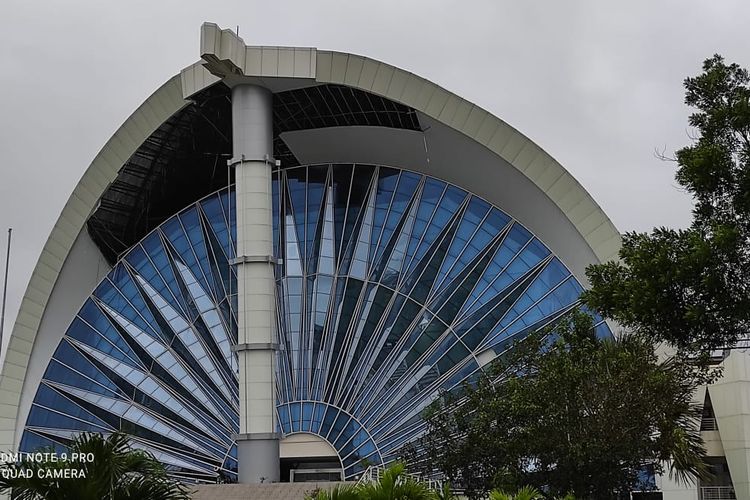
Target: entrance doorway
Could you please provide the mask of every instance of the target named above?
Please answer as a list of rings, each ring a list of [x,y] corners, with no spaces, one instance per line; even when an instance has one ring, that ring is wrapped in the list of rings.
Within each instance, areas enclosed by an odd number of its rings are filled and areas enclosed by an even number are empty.
[[[284,437],[280,443],[280,482],[310,482],[343,481],[343,469],[336,450],[326,441],[319,436],[308,433],[297,433]]]

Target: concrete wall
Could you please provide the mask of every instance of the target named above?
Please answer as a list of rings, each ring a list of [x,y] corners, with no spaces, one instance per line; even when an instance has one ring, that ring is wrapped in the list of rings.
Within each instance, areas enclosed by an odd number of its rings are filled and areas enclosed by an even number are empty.
[[[750,500],[750,354],[745,350],[734,350],[723,363],[724,369],[723,377],[716,383],[708,387],[722,445],[738,500]]]
[[[53,289],[41,320],[39,330],[35,340],[22,390],[18,414],[18,422],[24,426],[39,384],[53,354],[73,319],[85,301],[111,268],[84,228],[76,239],[64,263],[58,278],[57,286]]]

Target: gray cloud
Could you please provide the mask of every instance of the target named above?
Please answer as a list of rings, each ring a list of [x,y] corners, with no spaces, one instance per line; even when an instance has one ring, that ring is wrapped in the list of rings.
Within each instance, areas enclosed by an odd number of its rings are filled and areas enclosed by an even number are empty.
[[[22,295],[43,243],[74,185],[102,145],[130,113],[161,83],[198,58],[198,26],[206,20],[228,27],[240,26],[240,34],[248,44],[313,46],[363,54],[411,70],[488,109],[536,141],[573,173],[622,231],[645,230],[657,225],[684,226],[689,222],[690,200],[673,183],[673,164],[657,160],[654,149],[671,152],[689,142],[681,83],[684,77],[699,72],[701,61],[716,52],[749,67],[750,41],[745,32],[750,5],[741,0],[718,2],[687,1],[635,2],[585,1],[418,1],[344,2],[327,0],[283,2],[229,1],[217,5],[195,1],[65,2],[5,1],[2,8],[3,27],[0,31],[0,103],[0,249],[4,255],[4,236],[7,226],[15,227],[6,332],[10,331]]]

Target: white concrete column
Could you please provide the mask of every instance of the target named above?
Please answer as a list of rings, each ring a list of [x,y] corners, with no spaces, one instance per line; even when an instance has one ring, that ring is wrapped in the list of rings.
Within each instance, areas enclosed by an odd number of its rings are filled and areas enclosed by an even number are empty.
[[[750,500],[750,353],[743,349],[732,350],[723,363],[724,370],[722,378],[708,388],[714,413],[717,421],[718,430],[737,499],[742,500]]]
[[[662,492],[662,500],[700,500],[698,485],[693,483],[686,484],[678,482],[670,477],[667,472],[665,475],[657,478],[657,489]],[[669,463],[665,464],[665,469],[668,469]]]
[[[244,84],[233,87],[232,92],[233,163],[236,174],[237,273],[238,283],[238,341],[237,350],[239,361],[239,415],[240,433],[237,437],[240,483],[275,482],[279,480],[279,437],[276,433],[275,404],[275,355],[277,350],[273,245],[271,168],[273,164],[272,94],[267,89],[254,85]]]

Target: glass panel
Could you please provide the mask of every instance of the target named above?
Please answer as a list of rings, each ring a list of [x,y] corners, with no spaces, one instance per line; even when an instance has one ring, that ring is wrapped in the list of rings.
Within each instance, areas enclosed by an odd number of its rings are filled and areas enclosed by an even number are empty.
[[[275,269],[279,350],[276,366],[278,428],[282,433],[310,432],[329,438],[343,458],[348,477],[361,472],[366,462],[379,463],[421,432],[420,410],[442,390],[452,390],[480,374],[472,352],[488,349],[501,352],[530,331],[558,320],[562,313],[575,306],[582,288],[568,270],[537,238],[503,212],[457,186],[405,170],[370,165],[326,164],[274,171],[272,183],[273,249],[279,259]],[[236,204],[232,190],[222,190],[180,211],[137,244],[111,270],[73,320],[45,372],[23,439],[24,446],[35,446],[84,429],[123,429],[162,446],[153,452],[187,476],[200,473],[204,479],[221,467],[236,475],[236,451],[231,436],[239,432],[239,362],[232,348],[237,342],[237,272],[228,260],[234,256],[236,235]],[[605,323],[596,320],[597,336],[611,335]]]

